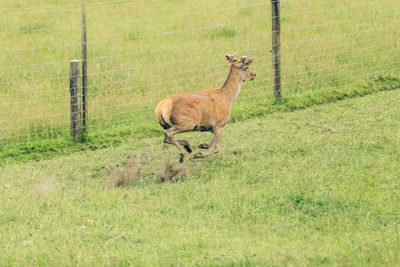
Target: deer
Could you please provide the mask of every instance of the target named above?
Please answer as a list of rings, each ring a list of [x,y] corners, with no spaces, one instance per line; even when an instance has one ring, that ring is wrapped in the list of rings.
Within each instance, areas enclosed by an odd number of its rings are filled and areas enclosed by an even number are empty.
[[[185,140],[179,140],[175,139],[174,135],[180,133],[195,131],[208,131],[213,133],[213,137],[210,142],[198,145],[199,149],[209,149],[215,144],[214,148],[208,151],[195,154],[192,159],[203,158],[219,152],[221,147],[221,133],[223,128],[229,120],[232,106],[239,94],[242,84],[248,80],[253,80],[257,74],[249,70],[249,65],[253,62],[254,58],[250,58],[243,56],[238,60],[235,54],[226,54],[225,56],[230,68],[228,76],[222,86],[217,89],[212,89],[189,93],[177,94],[168,96],[161,100],[156,107],[155,111],[156,117],[159,123],[164,129],[164,143],[173,145],[180,151],[180,163],[183,163],[188,153],[193,151],[191,145]]]

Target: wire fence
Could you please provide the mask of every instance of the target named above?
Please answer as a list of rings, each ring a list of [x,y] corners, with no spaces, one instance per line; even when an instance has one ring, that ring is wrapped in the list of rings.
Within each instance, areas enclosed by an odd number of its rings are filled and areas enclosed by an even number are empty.
[[[159,100],[166,95],[218,87],[223,84],[228,72],[228,68],[224,58],[225,53],[235,53],[256,57],[251,69],[257,73],[257,79],[244,85],[233,109],[245,113],[247,108],[270,101],[273,97],[273,74],[271,52],[271,2],[266,0],[242,1],[168,1],[164,0],[134,1],[122,1],[86,2],[88,65],[88,98],[89,135],[97,135],[122,129],[155,124],[154,109]],[[388,0],[327,1],[307,0],[294,1],[281,0],[281,83],[283,95],[293,97],[332,90],[366,81],[377,75],[398,76],[400,64],[400,2]],[[69,60],[81,59],[81,4],[71,0],[69,5],[16,6],[10,3],[0,10],[0,62],[0,146],[25,145],[38,140],[56,140],[70,138]]]

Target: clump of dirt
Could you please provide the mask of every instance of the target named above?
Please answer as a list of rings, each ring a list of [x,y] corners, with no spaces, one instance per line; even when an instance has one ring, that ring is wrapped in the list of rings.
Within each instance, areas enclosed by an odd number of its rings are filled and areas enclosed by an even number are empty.
[[[131,185],[140,178],[140,174],[142,167],[141,160],[140,156],[135,155],[131,155],[128,160],[127,165],[124,169],[115,169],[110,173],[109,180],[110,185],[115,187],[120,186],[127,186]]]
[[[170,162],[170,157],[168,156],[164,161],[161,167],[160,173],[156,175],[155,180],[155,181],[160,183],[165,182],[171,181],[174,182],[180,179],[182,179],[188,175],[188,167],[181,165],[176,166]]]

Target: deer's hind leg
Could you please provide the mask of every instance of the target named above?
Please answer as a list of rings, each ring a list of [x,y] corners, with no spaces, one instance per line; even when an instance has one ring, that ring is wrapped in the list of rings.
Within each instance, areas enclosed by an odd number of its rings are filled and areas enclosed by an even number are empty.
[[[193,151],[191,145],[185,140],[176,140],[180,145],[184,147],[185,150],[189,153],[191,153]],[[168,135],[164,135],[164,137],[163,142],[168,144],[172,144],[173,145],[172,141],[166,136]]]
[[[164,139],[164,143],[167,143],[172,144],[176,146],[180,153],[180,163],[183,163],[185,159],[186,153],[186,151],[190,153],[192,150],[189,143],[187,141],[183,140],[176,140],[174,136],[175,134],[190,131],[194,128],[192,127],[181,127],[174,125],[174,126],[166,130],[164,130],[164,135],[165,135]]]

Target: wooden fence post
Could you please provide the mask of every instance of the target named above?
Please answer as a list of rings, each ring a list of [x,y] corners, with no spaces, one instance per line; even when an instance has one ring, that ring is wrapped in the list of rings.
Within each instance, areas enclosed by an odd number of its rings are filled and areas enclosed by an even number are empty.
[[[274,79],[273,88],[274,86],[274,94],[275,98],[281,98],[281,71],[280,48],[280,5],[279,0],[271,0],[272,20],[272,55]]]
[[[81,25],[81,42],[82,64],[82,118],[84,130],[86,136],[88,131],[87,126],[87,118],[88,120],[87,114],[88,116],[87,109],[87,52],[86,31],[86,22],[84,5],[82,2],[81,11],[82,18]]]
[[[70,111],[71,117],[71,133],[75,140],[79,140],[81,133],[81,116],[80,93],[80,75],[79,66],[80,60],[71,60],[70,63],[70,101],[71,113]]]

